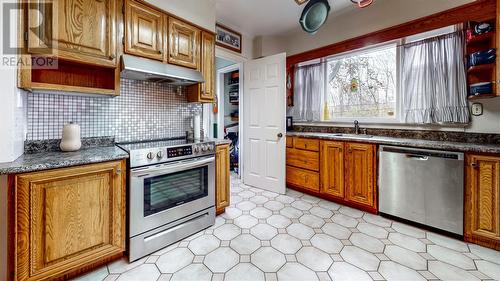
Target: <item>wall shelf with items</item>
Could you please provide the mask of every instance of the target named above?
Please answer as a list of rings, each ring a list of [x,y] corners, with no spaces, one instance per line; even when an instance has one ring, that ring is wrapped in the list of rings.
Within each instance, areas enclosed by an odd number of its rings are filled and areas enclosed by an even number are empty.
[[[466,29],[467,77],[468,91],[468,99],[473,100],[496,97],[499,94],[496,88],[497,73],[497,62],[496,58],[497,48],[497,40],[495,26],[495,19],[491,19],[481,22],[469,22],[465,23]]]

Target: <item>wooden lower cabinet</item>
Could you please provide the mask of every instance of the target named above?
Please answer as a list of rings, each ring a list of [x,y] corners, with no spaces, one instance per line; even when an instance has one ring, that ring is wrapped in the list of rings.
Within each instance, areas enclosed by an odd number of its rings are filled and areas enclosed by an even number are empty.
[[[319,192],[320,188],[320,184],[319,173],[312,171],[291,166],[286,166],[286,179],[287,183],[294,186],[299,187],[315,192]]]
[[[322,141],[320,154],[321,160],[321,193],[327,194],[338,198],[343,199],[345,195],[344,180],[344,142]]]
[[[319,193],[320,189],[320,176],[319,172],[320,168],[319,145],[319,140],[291,137],[287,137],[286,160],[286,181],[287,185],[314,193]]]
[[[216,213],[219,214],[224,212],[226,207],[230,206],[230,174],[229,151],[229,144],[219,145],[216,148],[216,185],[215,189],[216,189],[215,195],[216,199]]]
[[[43,280],[64,279],[98,264],[122,256],[125,250],[126,178],[126,165],[124,160],[104,163],[16,175],[14,177],[16,230],[13,234],[16,251],[14,272],[17,280]]]
[[[318,196],[344,204],[362,209],[369,212],[377,213],[376,161],[376,145],[371,144],[336,141],[318,140],[289,137],[287,141],[287,170],[286,181],[289,186]]]
[[[345,200],[360,205],[376,208],[376,161],[375,153],[376,149],[375,145],[370,144],[352,143],[346,143],[345,168]]]
[[[466,241],[478,244],[498,250],[500,250],[500,156],[477,155],[469,154],[466,157],[466,176],[465,199],[465,226],[464,237]]]
[[[314,171],[318,172],[320,168],[319,165],[319,153],[315,152],[297,149],[291,148],[286,148],[286,157],[287,165]]]

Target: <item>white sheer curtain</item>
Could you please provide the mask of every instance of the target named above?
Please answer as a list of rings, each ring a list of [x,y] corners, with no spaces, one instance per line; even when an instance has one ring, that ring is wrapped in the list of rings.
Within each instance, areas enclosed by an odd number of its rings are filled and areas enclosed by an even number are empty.
[[[318,64],[297,67],[295,74],[294,97],[294,106],[289,109],[288,115],[292,116],[294,120],[303,121],[321,121],[321,103],[325,88],[324,65],[323,63],[316,63]]]
[[[466,78],[464,59],[464,36],[462,31],[431,38],[416,42],[407,44],[401,47],[402,57],[402,83],[403,105],[403,115],[405,123],[419,123],[423,124],[438,123],[468,123],[470,119],[468,108]]]

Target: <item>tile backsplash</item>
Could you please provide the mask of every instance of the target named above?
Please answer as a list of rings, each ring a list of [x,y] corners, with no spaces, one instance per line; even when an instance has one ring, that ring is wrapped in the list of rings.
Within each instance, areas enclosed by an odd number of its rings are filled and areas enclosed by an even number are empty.
[[[185,92],[177,93],[177,88],[171,85],[122,79],[120,96],[113,98],[66,95],[39,92],[28,93],[27,100],[27,140],[61,139],[63,125],[70,122],[78,123],[81,127],[82,138],[89,137],[113,136],[117,142],[145,140],[184,136],[191,125],[191,118],[195,112],[201,112],[202,108],[200,104],[187,103]]]

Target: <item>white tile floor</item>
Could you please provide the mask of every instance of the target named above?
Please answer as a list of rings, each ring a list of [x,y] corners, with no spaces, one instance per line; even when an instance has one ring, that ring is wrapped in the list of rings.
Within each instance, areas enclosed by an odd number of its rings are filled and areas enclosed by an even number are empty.
[[[357,280],[451,280],[500,280],[500,252],[452,239],[307,195],[289,189],[285,196],[245,186],[232,176],[231,195],[231,205],[222,216],[217,217],[215,226],[131,264],[123,260],[112,263],[77,279],[90,281],[105,280],[133,281],[222,280],[252,281],[265,280],[292,280],[296,281],[317,280]]]

